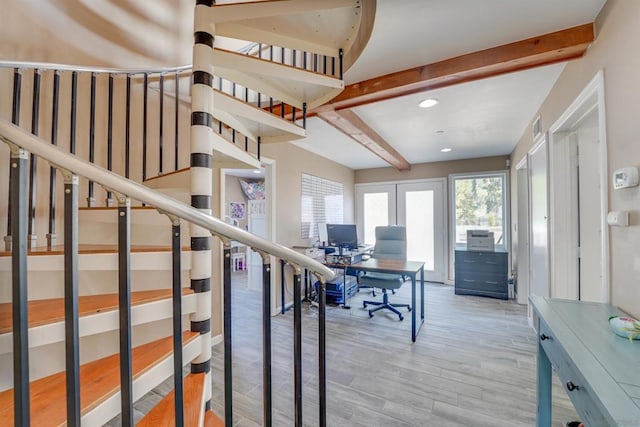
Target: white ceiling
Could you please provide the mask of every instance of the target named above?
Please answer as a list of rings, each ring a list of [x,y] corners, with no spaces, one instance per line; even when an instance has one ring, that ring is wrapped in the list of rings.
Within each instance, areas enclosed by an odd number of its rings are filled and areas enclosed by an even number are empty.
[[[564,64],[557,64],[393,99],[354,108],[355,112],[412,164],[427,162],[510,154],[560,74]],[[505,44],[594,21],[606,0],[378,0],[376,18],[370,41],[359,59],[344,76],[347,84]],[[306,139],[294,143],[301,147],[354,169],[389,166],[385,162],[354,141],[316,117],[308,119]],[[428,97],[438,98],[441,103],[430,109],[417,108],[418,101]],[[450,153],[441,153],[440,148],[454,148]]]

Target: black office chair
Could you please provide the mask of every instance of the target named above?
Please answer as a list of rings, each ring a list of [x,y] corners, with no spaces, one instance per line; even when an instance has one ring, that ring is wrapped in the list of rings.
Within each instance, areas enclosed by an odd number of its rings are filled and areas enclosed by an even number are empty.
[[[363,301],[363,308],[367,308],[368,305],[373,305],[378,307],[369,310],[369,316],[372,318],[375,312],[383,309],[387,309],[398,315],[400,320],[404,318],[400,311],[395,307],[406,307],[410,312],[412,307],[408,304],[393,304],[388,301],[388,290],[393,290],[398,289],[404,284],[404,277],[399,274],[392,274],[373,272],[368,272],[360,277],[360,284],[366,286],[382,289],[383,295],[383,301]],[[406,234],[406,227],[402,226],[380,226],[375,228],[376,241],[372,257],[382,259],[393,259],[406,260],[407,255]]]

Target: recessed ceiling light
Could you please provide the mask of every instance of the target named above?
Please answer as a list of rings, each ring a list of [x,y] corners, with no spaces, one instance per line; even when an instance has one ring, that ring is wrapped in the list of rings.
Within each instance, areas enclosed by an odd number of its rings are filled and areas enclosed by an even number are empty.
[[[440,151],[444,153],[449,152],[453,151],[452,150],[452,148],[442,148]]]
[[[436,99],[432,98],[428,98],[420,102],[419,105],[420,108],[429,108],[434,106],[438,104],[440,102]]]
[[[253,170],[252,172],[255,174],[260,174],[261,172],[261,170]]]

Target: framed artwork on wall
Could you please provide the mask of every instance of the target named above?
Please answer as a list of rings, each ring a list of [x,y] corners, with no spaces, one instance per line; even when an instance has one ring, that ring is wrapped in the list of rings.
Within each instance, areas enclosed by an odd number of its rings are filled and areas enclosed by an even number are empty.
[[[230,202],[229,205],[229,216],[234,219],[244,219],[246,215],[246,204],[243,202]]]

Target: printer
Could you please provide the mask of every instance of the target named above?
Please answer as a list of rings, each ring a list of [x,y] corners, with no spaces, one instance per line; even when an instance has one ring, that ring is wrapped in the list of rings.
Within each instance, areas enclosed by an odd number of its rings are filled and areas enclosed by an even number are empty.
[[[486,230],[467,230],[467,251],[487,251],[491,252],[495,251],[494,234],[493,232]]]

